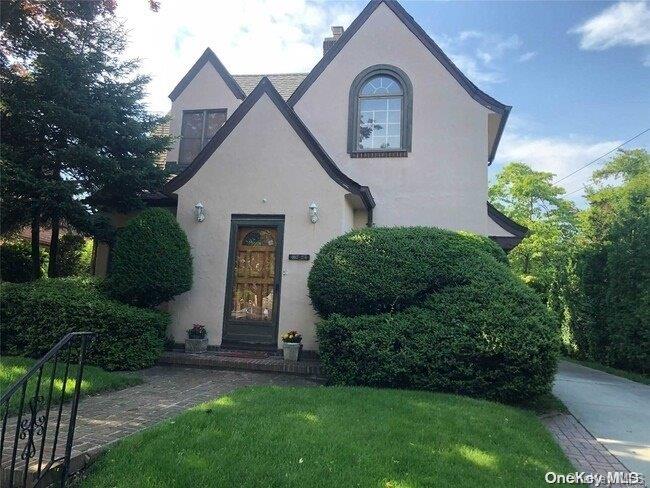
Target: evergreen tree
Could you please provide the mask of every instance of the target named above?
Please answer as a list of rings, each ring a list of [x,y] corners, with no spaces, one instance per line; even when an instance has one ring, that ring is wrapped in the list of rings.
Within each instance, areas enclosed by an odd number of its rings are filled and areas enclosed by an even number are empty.
[[[113,14],[114,2],[61,2],[11,2],[10,15],[3,22],[2,38],[9,39],[7,52],[2,57],[2,179],[0,186],[3,209],[2,232],[8,232],[29,221],[32,229],[32,272],[36,278],[40,269],[38,242],[41,225],[49,225],[52,229],[48,275],[56,277],[59,231],[61,223],[85,233],[93,233],[93,217],[97,211],[128,211],[141,207],[141,193],[161,188],[165,174],[154,164],[156,157],[169,145],[169,138],[153,134],[154,130],[165,119],[148,113],[143,101],[147,77],[137,74],[138,62],[122,60],[126,35]],[[25,10],[33,7],[37,13],[30,16]]]

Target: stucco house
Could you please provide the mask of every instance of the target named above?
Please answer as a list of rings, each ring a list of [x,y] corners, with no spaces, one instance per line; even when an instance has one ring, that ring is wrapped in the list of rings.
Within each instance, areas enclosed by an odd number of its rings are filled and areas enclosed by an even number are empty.
[[[148,203],[171,208],[188,237],[194,257],[194,287],[168,305],[174,321],[170,334],[179,343],[192,323],[205,324],[211,346],[278,349],[282,332],[294,328],[302,333],[305,350],[316,350],[315,315],[308,296],[307,278],[313,258],[324,243],[350,230],[370,226],[432,226],[487,235],[509,250],[524,237],[525,229],[498,212],[487,201],[487,166],[493,161],[510,108],[478,89],[450,60],[398,2],[385,0],[371,1],[347,29],[333,27],[333,36],[324,40],[322,58],[308,74],[232,75],[209,48],[205,51],[169,95],[172,103],[169,131],[178,139],[166,157],[166,167],[176,174]],[[98,247],[96,274],[106,273],[108,248]],[[116,223],[121,226],[128,216],[119,216]]]

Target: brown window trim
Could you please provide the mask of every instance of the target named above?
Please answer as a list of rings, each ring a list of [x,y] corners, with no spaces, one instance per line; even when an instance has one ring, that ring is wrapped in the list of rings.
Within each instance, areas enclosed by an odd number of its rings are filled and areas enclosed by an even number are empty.
[[[368,151],[355,151],[350,153],[350,158],[403,158],[408,157],[408,150],[370,150]]]
[[[201,138],[202,146],[203,148],[209,142],[206,138],[207,115],[210,113],[223,113],[225,117],[224,124],[227,119],[227,108],[216,108],[212,109],[191,109],[182,111],[181,126],[180,131],[178,161],[179,164],[188,165],[193,161],[181,161],[181,158],[183,146],[183,140],[188,138],[183,137],[183,121],[186,114],[200,113],[203,114],[203,122]]]
[[[413,101],[413,87],[408,75],[398,67],[386,64],[372,65],[365,69],[354,79],[350,88],[348,110],[348,131],[347,150],[352,158],[367,157],[405,157],[401,155],[395,156],[365,155],[371,152],[374,154],[410,152],[412,147],[412,123]],[[365,82],[374,76],[383,74],[390,76],[398,80],[403,90],[402,101],[401,130],[401,147],[388,151],[379,149],[369,150],[358,150],[358,122],[359,92]],[[363,156],[355,156],[355,154],[363,154]]]

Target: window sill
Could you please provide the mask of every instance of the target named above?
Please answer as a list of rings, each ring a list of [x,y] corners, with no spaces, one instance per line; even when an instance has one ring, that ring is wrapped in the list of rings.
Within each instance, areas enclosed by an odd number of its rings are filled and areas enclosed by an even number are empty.
[[[409,156],[406,150],[379,151],[374,151],[357,151],[350,153],[350,158],[400,158]]]

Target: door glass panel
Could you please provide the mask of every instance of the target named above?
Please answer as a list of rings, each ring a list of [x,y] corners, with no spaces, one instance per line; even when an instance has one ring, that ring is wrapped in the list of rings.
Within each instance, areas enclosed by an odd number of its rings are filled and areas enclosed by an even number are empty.
[[[233,274],[233,279],[231,319],[241,321],[255,321],[271,323],[273,317],[275,274],[275,252],[277,236],[277,230],[273,228],[262,228],[240,227],[237,234],[235,268]]]

